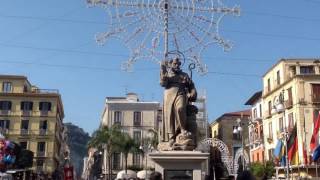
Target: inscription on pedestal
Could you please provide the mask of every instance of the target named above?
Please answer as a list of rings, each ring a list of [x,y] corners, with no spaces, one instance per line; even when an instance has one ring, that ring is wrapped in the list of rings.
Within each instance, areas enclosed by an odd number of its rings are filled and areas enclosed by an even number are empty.
[[[164,170],[164,174],[165,180],[192,180],[193,178],[193,170]]]

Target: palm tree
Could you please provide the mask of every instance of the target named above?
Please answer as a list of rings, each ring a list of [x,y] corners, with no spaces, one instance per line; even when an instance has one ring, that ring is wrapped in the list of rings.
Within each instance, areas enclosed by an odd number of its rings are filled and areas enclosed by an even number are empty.
[[[130,137],[127,133],[123,133],[121,137],[120,150],[124,155],[125,161],[125,172],[127,175],[127,164],[128,154],[131,152],[138,152],[138,145],[135,141],[135,140]]]
[[[108,172],[108,179],[111,180],[112,178],[112,171],[111,166],[112,154],[117,151],[120,147],[121,141],[121,135],[122,135],[119,127],[117,126],[113,126],[111,127],[102,127],[95,131],[92,138],[88,143],[88,147],[93,147],[99,149],[105,149],[106,151],[106,155],[108,164],[107,168]]]

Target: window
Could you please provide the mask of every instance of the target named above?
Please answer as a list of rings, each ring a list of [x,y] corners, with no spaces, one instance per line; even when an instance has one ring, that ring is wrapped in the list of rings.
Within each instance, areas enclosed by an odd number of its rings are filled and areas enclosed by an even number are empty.
[[[271,115],[272,105],[271,101],[269,101],[268,104],[268,116],[270,116]]]
[[[273,137],[272,124],[272,122],[269,122],[268,126],[269,130],[269,138],[272,139]]]
[[[43,154],[45,151],[45,142],[38,142],[37,147],[37,152],[41,154]]]
[[[2,87],[2,92],[7,93],[12,92],[12,83],[10,82],[3,82]]]
[[[27,130],[28,129],[29,121],[30,120],[22,120],[21,123],[21,129],[26,129]]]
[[[134,126],[141,126],[141,112],[134,112],[134,120],[133,118],[134,122],[134,124],[133,122]]]
[[[312,101],[315,102],[320,102],[320,84],[312,84]]]
[[[29,120],[22,120],[21,123],[21,128],[20,128],[22,136],[23,135],[28,134],[28,132]]]
[[[33,108],[33,102],[27,101],[22,101],[20,105],[21,105],[20,108],[22,111],[31,111]]]
[[[288,95],[287,107],[291,107],[293,105],[292,94],[292,88],[291,87],[287,89]]]
[[[270,77],[267,81],[267,89],[269,93],[271,90]]]
[[[273,160],[273,156],[274,152],[273,154],[274,150],[273,148],[272,148],[268,150],[268,154],[269,160]]]
[[[112,166],[113,164],[113,169],[118,170],[120,169],[120,153],[113,153],[113,158],[112,156],[113,160],[112,158],[113,163]]]
[[[263,105],[259,104],[259,116],[261,119],[262,115],[262,106]]]
[[[133,153],[133,165],[136,166],[140,167],[140,154],[136,153]]]
[[[134,131],[133,134],[133,138],[136,143],[140,143],[141,141],[141,131]]]
[[[214,134],[214,138],[217,138],[217,131],[215,129]]]
[[[28,86],[26,85],[24,85],[23,92],[28,92]]]
[[[20,141],[20,145],[21,149],[27,149],[27,142],[25,141],[21,142]]]
[[[280,85],[280,71],[277,71],[277,77],[276,82],[277,80],[277,85]]]
[[[41,135],[45,135],[47,128],[47,120],[41,120],[39,124],[39,134]]]
[[[279,118],[279,131],[281,132],[285,131],[284,130],[283,118],[281,118],[283,117]]]
[[[40,102],[39,105],[39,110],[42,111],[51,111],[51,102]]]
[[[2,130],[6,130],[4,129],[8,130],[10,125],[10,121],[8,120],[0,120],[0,127]]]
[[[256,119],[257,117],[257,109],[255,107],[253,110],[253,119]]]
[[[0,110],[11,110],[12,105],[11,101],[0,101]]]
[[[236,131],[239,133],[233,133],[233,140],[241,140],[240,132]],[[238,128],[238,126],[233,126],[233,131],[232,132],[234,132],[234,130]]]
[[[314,74],[314,67],[312,66],[301,66],[300,69],[300,74]]]
[[[39,129],[41,129],[46,130],[47,128],[47,120],[41,120],[39,124]]]
[[[293,128],[294,124],[294,122],[293,113],[289,113],[288,116],[288,124],[289,122],[288,126],[290,132]]]
[[[119,111],[115,111],[114,114],[114,124],[118,124],[121,125],[121,112]]]

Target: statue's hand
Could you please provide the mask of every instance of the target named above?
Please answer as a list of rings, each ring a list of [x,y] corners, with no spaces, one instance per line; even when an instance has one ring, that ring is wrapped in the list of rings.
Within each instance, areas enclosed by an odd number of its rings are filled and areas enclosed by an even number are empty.
[[[196,93],[195,93],[192,91],[193,92],[187,93],[187,97],[189,101],[194,102],[195,101],[197,97]]]
[[[165,60],[161,61],[161,66],[163,66],[167,67],[169,63],[169,61],[168,60]]]

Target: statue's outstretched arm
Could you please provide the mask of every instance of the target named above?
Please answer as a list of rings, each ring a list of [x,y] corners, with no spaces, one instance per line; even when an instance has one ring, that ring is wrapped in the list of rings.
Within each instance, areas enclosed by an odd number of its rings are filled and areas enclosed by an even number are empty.
[[[160,71],[160,85],[164,87],[167,87],[169,78],[168,77],[167,66],[168,68],[168,61],[163,61],[161,62]]]

